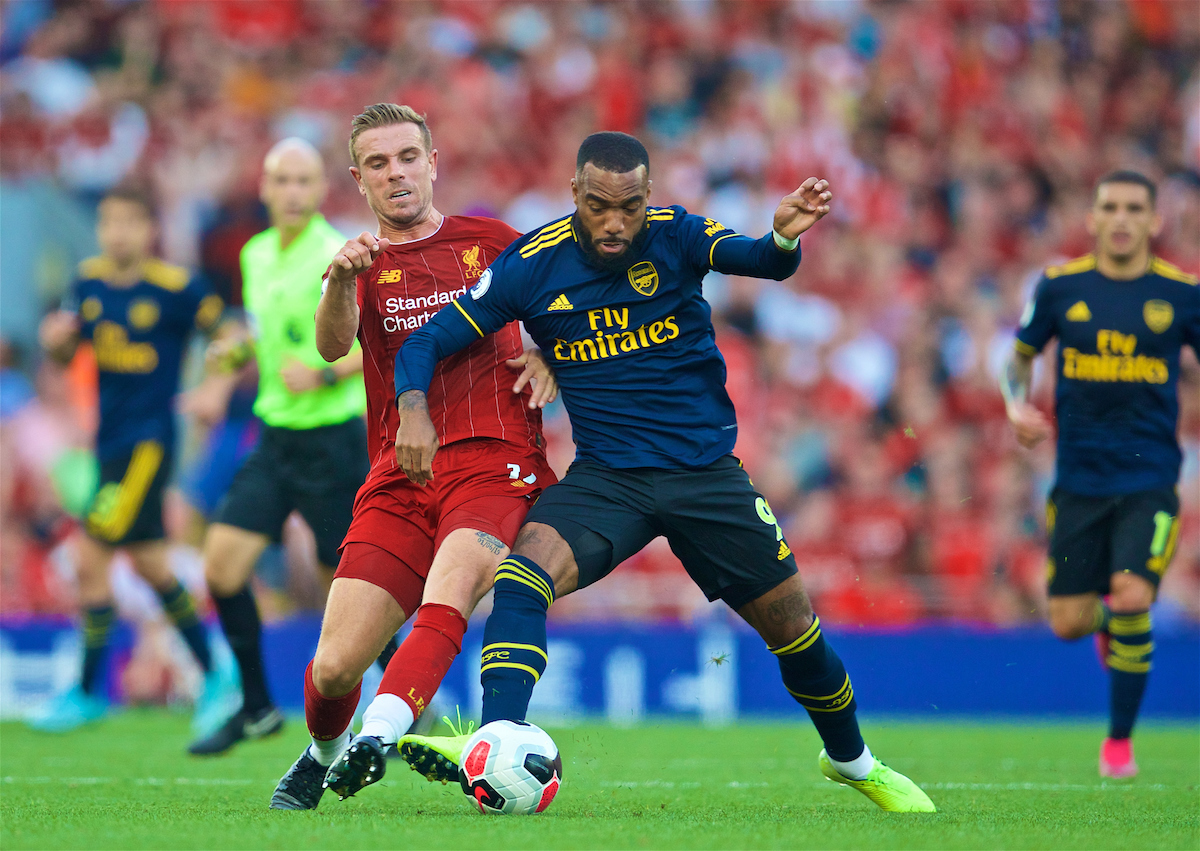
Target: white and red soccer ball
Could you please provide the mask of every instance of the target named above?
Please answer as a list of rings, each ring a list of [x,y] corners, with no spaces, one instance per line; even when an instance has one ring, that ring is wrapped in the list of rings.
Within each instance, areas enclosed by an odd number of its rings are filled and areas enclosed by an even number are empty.
[[[461,788],[482,813],[521,815],[540,813],[548,807],[560,788],[562,775],[561,757],[557,747],[549,735],[533,724],[501,720],[484,725],[469,738],[462,752],[459,774]]]

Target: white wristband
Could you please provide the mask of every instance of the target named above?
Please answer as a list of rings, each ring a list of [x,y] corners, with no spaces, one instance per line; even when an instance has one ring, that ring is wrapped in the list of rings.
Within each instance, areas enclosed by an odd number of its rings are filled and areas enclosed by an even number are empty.
[[[789,239],[784,237],[777,231],[773,229],[772,233],[773,239],[777,247],[784,251],[790,252],[795,250],[799,243],[799,237]]]

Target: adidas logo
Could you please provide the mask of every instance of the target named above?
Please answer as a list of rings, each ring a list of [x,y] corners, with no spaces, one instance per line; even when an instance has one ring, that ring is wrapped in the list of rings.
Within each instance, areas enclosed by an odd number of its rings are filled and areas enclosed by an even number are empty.
[[[566,310],[573,310],[574,308],[573,304],[568,300],[565,294],[561,294],[548,306],[547,311]]]
[[[783,560],[792,553],[785,541],[781,541],[780,543],[777,560]]]
[[[1089,308],[1084,301],[1078,301],[1066,312],[1065,317],[1068,321],[1077,322],[1086,322],[1092,320],[1092,315]]]

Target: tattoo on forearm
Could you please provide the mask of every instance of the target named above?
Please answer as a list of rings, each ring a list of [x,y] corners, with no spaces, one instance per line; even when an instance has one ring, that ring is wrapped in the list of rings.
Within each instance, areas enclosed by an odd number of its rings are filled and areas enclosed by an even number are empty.
[[[772,602],[768,605],[766,615],[769,622],[775,625],[782,625],[807,616],[811,610],[810,604],[806,594],[801,592],[786,596]]]
[[[480,545],[494,554],[499,555],[506,548],[504,542],[492,535],[482,532],[477,532],[477,537]]]
[[[401,394],[397,399],[397,405],[400,410],[405,410],[409,411],[426,409],[427,405],[425,394],[418,390],[410,390]]]

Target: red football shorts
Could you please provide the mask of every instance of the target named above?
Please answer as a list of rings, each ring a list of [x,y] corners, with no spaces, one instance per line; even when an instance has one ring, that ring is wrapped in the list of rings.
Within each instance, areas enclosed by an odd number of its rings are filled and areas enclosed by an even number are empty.
[[[423,586],[437,549],[451,532],[462,527],[492,535],[511,548],[527,511],[544,488],[557,481],[541,450],[491,438],[456,442],[440,449],[434,459],[434,481],[423,488],[413,485],[398,469],[370,478],[359,492],[335,577],[360,578],[388,591],[408,615],[414,612],[422,594],[414,592],[414,579]]]

